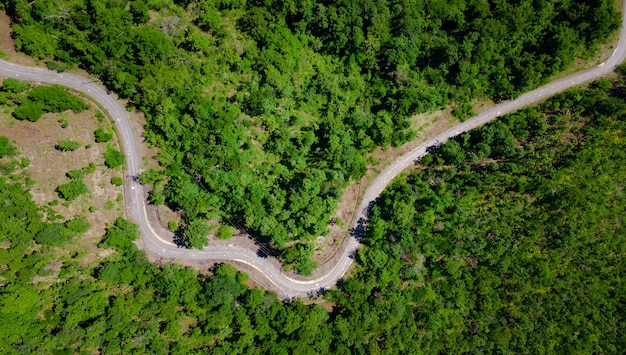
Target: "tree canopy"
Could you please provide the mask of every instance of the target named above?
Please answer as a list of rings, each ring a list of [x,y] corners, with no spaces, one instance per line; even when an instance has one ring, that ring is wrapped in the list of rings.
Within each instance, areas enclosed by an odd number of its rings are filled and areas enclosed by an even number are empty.
[[[271,292],[247,287],[250,279],[229,265],[219,265],[208,274],[166,262],[152,263],[132,243],[138,238],[138,227],[121,217],[107,227],[99,246],[112,251],[97,258],[57,247],[73,241],[71,237],[60,238],[89,228],[80,217],[66,222],[43,220],[47,209],[36,206],[21,174],[0,173],[0,310],[0,342],[5,353],[87,352],[92,353],[229,353],[309,353],[332,354],[363,353],[619,353],[626,347],[624,271],[626,200],[622,187],[626,178],[626,106],[624,81],[610,87],[603,82],[587,90],[574,90],[557,96],[536,107],[525,109],[443,145],[407,175],[396,180],[374,204],[352,274],[317,300],[327,307],[295,300],[281,302]],[[289,259],[306,252],[301,244],[288,247]]]
[[[35,57],[59,60],[85,69],[146,114],[146,140],[160,148],[160,186],[154,186],[153,200],[184,211],[185,223],[221,217],[242,226],[249,234],[281,251],[292,242],[307,243],[326,233],[330,217],[348,180],[360,178],[366,171],[364,155],[379,146],[400,145],[414,135],[409,129],[411,115],[440,108],[452,101],[466,103],[472,98],[487,96],[497,102],[539,85],[580,57],[589,57],[620,24],[614,1],[523,0],[514,2],[393,0],[387,1],[174,1],[75,0],[70,2],[2,0],[12,20],[17,48]],[[23,105],[15,109],[16,118],[33,119],[39,116],[46,105]],[[462,104],[456,112],[461,117],[472,111]],[[303,273],[305,268],[296,261],[296,268]]]

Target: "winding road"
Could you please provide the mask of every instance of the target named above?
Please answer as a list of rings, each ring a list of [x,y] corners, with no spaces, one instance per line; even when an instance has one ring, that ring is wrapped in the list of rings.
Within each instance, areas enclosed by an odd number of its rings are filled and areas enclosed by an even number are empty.
[[[345,237],[339,249],[339,253],[329,260],[323,269],[328,271],[323,275],[306,279],[290,277],[284,274],[276,259],[260,257],[255,249],[235,246],[209,246],[202,250],[191,250],[177,247],[173,242],[173,236],[157,223],[152,222],[146,200],[147,192],[134,178],[140,173],[141,158],[138,153],[136,140],[130,120],[124,107],[95,80],[75,75],[19,65],[0,60],[0,76],[47,84],[59,84],[80,91],[94,99],[103,108],[107,111],[116,125],[123,150],[126,156],[126,172],[128,177],[124,183],[127,217],[139,225],[144,249],[162,259],[192,263],[201,263],[230,262],[247,272],[259,283],[268,289],[275,291],[283,298],[289,298],[312,295],[321,289],[332,287],[347,271],[353,260],[351,256],[360,245],[354,236]],[[494,107],[470,119],[451,128],[400,157],[384,169],[365,192],[357,214],[351,227],[356,228],[357,224],[366,220],[368,207],[380,194],[387,185],[406,168],[426,154],[428,147],[440,145],[452,137],[490,122],[501,116],[531,104],[574,86],[597,79],[613,71],[626,57],[626,0],[622,12],[622,25],[618,44],[610,58],[600,65],[555,81],[525,94],[514,100],[501,103]]]

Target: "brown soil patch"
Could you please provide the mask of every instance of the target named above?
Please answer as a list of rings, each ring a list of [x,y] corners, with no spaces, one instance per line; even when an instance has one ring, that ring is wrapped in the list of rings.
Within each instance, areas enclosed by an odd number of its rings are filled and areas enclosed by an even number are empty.
[[[57,199],[59,204],[51,207],[65,219],[70,219],[83,214],[92,226],[84,235],[76,238],[76,245],[69,244],[64,249],[89,250],[88,255],[80,260],[84,263],[90,263],[98,257],[105,256],[108,252],[95,246],[104,233],[106,224],[110,223],[124,212],[122,189],[109,183],[112,177],[123,177],[122,172],[108,169],[104,166],[104,153],[107,144],[95,142],[93,133],[97,128],[106,126],[106,122],[99,123],[95,115],[97,109],[93,105],[91,109],[76,115],[70,111],[56,114],[46,114],[38,122],[18,121],[10,115],[11,109],[4,106],[0,115],[0,132],[16,144],[22,157],[29,158],[30,164],[25,170],[35,183],[31,190],[35,202],[43,206]],[[97,167],[95,172],[87,175],[83,179],[90,192],[70,202],[66,202],[58,196],[55,190],[59,185],[71,181],[65,174],[69,171],[87,166],[92,161]],[[81,142],[84,146],[73,152],[60,152],[53,147],[64,138]],[[58,120],[64,118],[69,124],[67,128],[62,128]],[[115,146],[117,142],[113,141],[109,143]],[[92,146],[87,149],[87,144]]]
[[[14,42],[11,36],[12,31],[11,26],[11,22],[9,18],[4,11],[0,11],[0,50],[7,54],[15,54],[16,52]]]

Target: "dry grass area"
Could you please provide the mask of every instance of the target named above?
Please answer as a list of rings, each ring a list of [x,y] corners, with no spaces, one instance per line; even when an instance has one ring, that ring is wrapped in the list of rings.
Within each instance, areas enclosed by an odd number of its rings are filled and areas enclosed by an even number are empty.
[[[0,109],[0,132],[16,144],[22,157],[29,158],[30,164],[25,170],[35,183],[31,190],[34,201],[43,206],[55,200],[60,203],[51,207],[66,220],[83,214],[92,226],[83,236],[76,238],[76,246],[68,245],[66,249],[88,250],[88,254],[81,261],[87,264],[97,257],[106,255],[107,251],[100,249],[95,246],[103,234],[107,223],[111,223],[116,218],[124,213],[123,194],[122,188],[111,184],[111,177],[122,177],[122,172],[109,169],[104,166],[104,153],[107,143],[95,143],[93,132],[100,127],[105,127],[107,123],[98,121],[94,104],[91,109],[76,115],[70,111],[56,114],[45,114],[38,122],[18,121],[10,115],[10,109],[5,106]],[[71,181],[66,175],[68,171],[85,167],[92,162],[97,166],[96,172],[86,175],[83,179],[90,192],[69,203],[60,198],[55,190],[59,185]],[[82,143],[82,147],[75,151],[62,152],[55,149],[55,145],[63,139],[70,139]],[[69,123],[65,129],[61,127],[60,119],[64,119]],[[116,141],[111,141],[110,144],[117,145]]]

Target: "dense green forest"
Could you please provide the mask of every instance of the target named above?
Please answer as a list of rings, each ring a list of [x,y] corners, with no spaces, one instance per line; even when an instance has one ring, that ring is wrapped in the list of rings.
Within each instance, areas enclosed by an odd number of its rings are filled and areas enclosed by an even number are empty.
[[[412,137],[408,119],[410,115],[439,108],[452,101],[459,102],[486,96],[498,101],[534,87],[572,63],[577,56],[590,56],[620,23],[613,1],[524,0],[512,2],[479,0],[431,1],[409,0],[379,1],[295,1],[82,0],[54,1],[3,0],[4,7],[12,19],[15,43],[24,53],[46,60],[49,67],[66,69],[52,60],[82,67],[101,79],[105,85],[143,111],[147,116],[146,139],[162,149],[158,156],[163,171],[146,174],[142,181],[154,185],[151,201],[183,210],[186,223],[223,216],[287,254],[309,255],[306,245],[286,244],[294,240],[305,242],[325,233],[330,217],[348,180],[362,176],[365,170],[364,154],[378,146],[398,145]],[[310,272],[310,264],[296,261],[299,272]]]
[[[221,265],[209,276],[173,264],[153,265],[132,243],[138,236],[138,227],[121,218],[109,226],[98,246],[115,250],[112,256],[87,264],[80,253],[66,247],[75,235],[87,227],[80,219],[69,221],[33,204],[27,179],[17,166],[0,170],[0,338],[3,353],[172,353],[177,354],[200,353],[233,354],[252,353],[301,354],[390,353],[590,353],[619,354],[626,348],[626,289],[623,284],[626,270],[626,192],[626,87],[623,81],[613,85],[605,78],[591,88],[570,91],[452,140],[424,159],[413,174],[398,179],[376,202],[363,239],[364,247],[356,254],[357,268],[351,278],[344,280],[323,295],[330,312],[318,305],[305,305],[299,300],[281,303],[274,294],[246,287],[247,277],[228,265]],[[1,163],[18,158],[18,148],[0,136]]]

